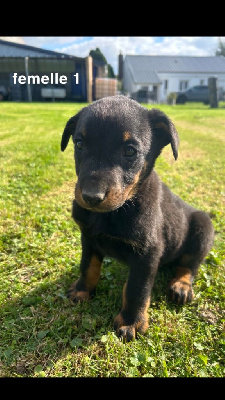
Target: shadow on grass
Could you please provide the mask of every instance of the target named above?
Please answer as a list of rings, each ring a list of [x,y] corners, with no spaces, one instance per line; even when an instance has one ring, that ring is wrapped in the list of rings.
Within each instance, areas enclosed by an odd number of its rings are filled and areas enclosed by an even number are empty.
[[[8,302],[1,310],[2,315],[1,353],[0,376],[34,376],[37,367],[46,370],[50,370],[56,362],[71,353],[75,355],[79,352],[84,352],[109,331],[113,331],[113,320],[120,310],[122,303],[122,291],[127,275],[127,268],[122,264],[114,260],[108,260],[103,264],[102,274],[95,296],[92,300],[84,303],[73,304],[65,295],[72,281],[79,276],[79,265],[74,266],[76,271],[71,277],[71,272],[64,273],[57,280],[49,282],[43,281],[26,295],[16,297]],[[173,271],[167,267],[159,268],[152,294],[152,302],[156,303],[157,308],[160,303],[165,297],[168,283],[173,275]],[[168,302],[168,309],[179,310],[174,304]]]
[[[126,277],[126,271],[121,272],[121,264],[113,261],[108,265],[103,267],[102,275],[94,298],[89,302],[74,304],[65,296],[70,285],[79,275],[79,265],[75,266],[76,274],[64,273],[56,280],[49,282],[45,280],[27,294],[22,296],[16,296],[1,307],[0,316],[1,325],[0,362],[0,376],[34,376],[35,366],[40,365],[44,368],[48,367],[67,354],[77,352],[78,348],[84,349],[109,331],[113,330],[112,322],[120,309],[122,301],[122,290]]]

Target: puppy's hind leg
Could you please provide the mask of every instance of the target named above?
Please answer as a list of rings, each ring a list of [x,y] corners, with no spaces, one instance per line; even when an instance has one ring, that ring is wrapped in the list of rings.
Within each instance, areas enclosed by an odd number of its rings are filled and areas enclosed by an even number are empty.
[[[173,301],[179,304],[183,304],[192,301],[194,294],[192,287],[192,283],[200,265],[213,245],[214,229],[211,221],[208,215],[200,211],[195,211],[192,215],[188,237],[185,246],[184,251],[177,261],[177,268],[175,278],[169,283],[169,294]]]

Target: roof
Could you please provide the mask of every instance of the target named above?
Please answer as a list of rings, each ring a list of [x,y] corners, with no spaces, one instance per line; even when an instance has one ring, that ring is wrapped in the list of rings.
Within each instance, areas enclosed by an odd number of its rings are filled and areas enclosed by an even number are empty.
[[[0,40],[0,58],[3,57],[11,57],[15,58],[22,57],[30,57],[51,58],[58,58],[62,59],[68,58],[66,59],[82,58],[80,57],[76,57],[66,54],[49,50],[43,49],[36,47],[23,44],[16,43],[3,40]]]
[[[157,74],[165,72],[174,73],[210,73],[214,74],[219,73],[225,73],[225,57],[221,56],[196,57],[194,56],[157,56],[135,55],[127,55],[125,58],[129,68],[131,74],[133,78],[134,83],[144,83],[159,84],[161,81]]]

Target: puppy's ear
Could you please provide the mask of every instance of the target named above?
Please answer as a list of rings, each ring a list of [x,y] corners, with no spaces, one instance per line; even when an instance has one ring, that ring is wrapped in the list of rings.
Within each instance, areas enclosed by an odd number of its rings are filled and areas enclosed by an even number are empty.
[[[61,151],[63,151],[65,150],[67,146],[71,135],[73,135],[75,131],[77,124],[78,121],[83,110],[82,108],[75,116],[74,116],[69,119],[66,125],[62,136],[61,143]]]
[[[159,155],[163,147],[170,143],[172,148],[173,154],[176,161],[178,155],[178,151],[179,139],[178,134],[173,123],[171,121],[166,115],[165,113],[157,109],[152,109],[148,112],[149,114],[149,118],[150,124],[153,134],[153,143],[156,148],[158,152],[157,156]]]

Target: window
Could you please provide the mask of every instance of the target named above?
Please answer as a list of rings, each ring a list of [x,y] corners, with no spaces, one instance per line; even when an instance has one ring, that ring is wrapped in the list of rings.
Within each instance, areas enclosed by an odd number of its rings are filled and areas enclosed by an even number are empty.
[[[203,79],[200,80],[200,84],[202,87],[205,83],[205,80]]]
[[[168,87],[168,80],[164,80],[164,91],[167,91]]]
[[[188,87],[188,81],[180,81],[179,84],[179,90],[182,91],[186,90]]]

